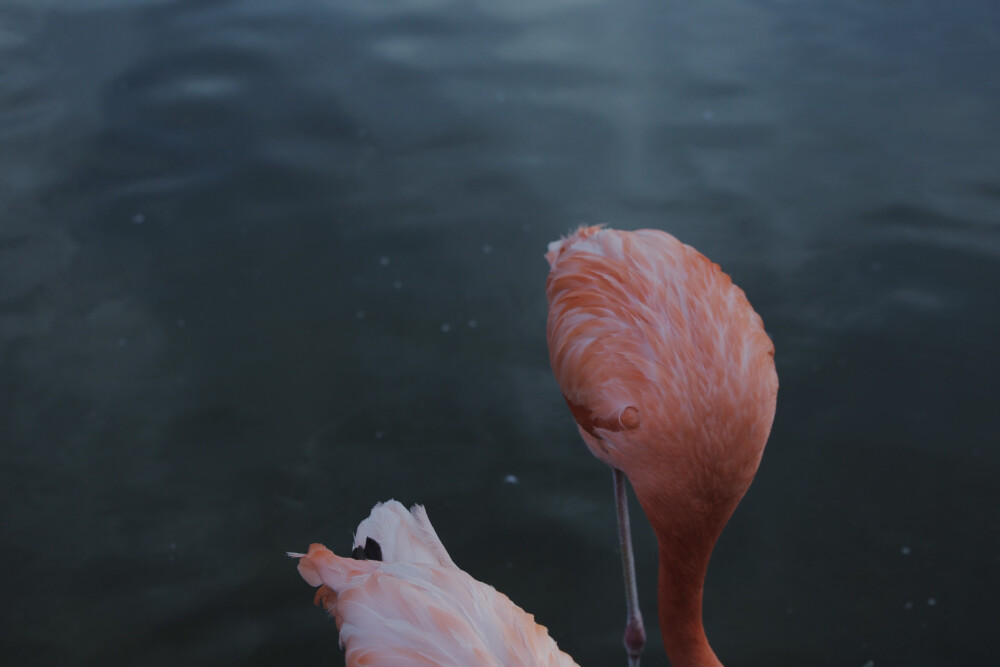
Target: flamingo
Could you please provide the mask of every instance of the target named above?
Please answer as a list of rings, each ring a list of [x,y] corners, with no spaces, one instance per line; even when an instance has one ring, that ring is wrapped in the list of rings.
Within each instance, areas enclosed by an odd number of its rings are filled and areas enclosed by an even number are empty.
[[[612,468],[626,585],[627,619],[624,639],[630,664],[637,665],[646,638],[636,599],[624,481],[627,477],[656,536],[659,551],[658,614],[664,645],[673,667],[722,667],[706,637],[702,620],[703,585],[712,548],[756,473],[774,417],[778,384],[772,343],[742,290],[715,264],[693,248],[658,230],[621,231],[595,226],[582,228],[548,246],[548,339],[552,369],[584,441],[593,454]],[[575,665],[533,618],[496,590],[455,566],[420,505],[409,511],[395,501],[377,505],[357,529],[351,558],[338,556],[317,543],[297,556],[300,575],[318,589],[315,600],[335,618],[348,665]]]

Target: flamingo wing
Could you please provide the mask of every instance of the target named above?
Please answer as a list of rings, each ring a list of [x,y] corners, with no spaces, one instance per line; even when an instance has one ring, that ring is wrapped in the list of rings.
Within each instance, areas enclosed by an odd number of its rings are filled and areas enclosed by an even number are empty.
[[[551,268],[546,287],[549,309],[547,336],[553,370],[586,444],[598,458],[627,474],[633,486],[647,486],[651,489],[676,488],[689,498],[716,487],[721,479],[741,497],[756,471],[773,418],[777,387],[773,345],[745,295],[717,265],[696,250],[659,230],[628,232],[598,227],[584,227],[551,245],[546,256]],[[686,476],[681,475],[681,462],[690,461]]]
[[[568,655],[560,651],[545,628],[503,594],[467,574],[454,564],[420,506],[408,512],[399,502],[391,501],[375,506],[370,517],[362,522],[354,539],[358,556],[373,542],[378,543],[383,560],[360,560],[338,556],[320,544],[312,544],[307,554],[291,554],[299,558],[299,572],[309,584],[320,587],[316,598],[335,618],[348,665],[387,666],[391,665],[508,666],[526,665],[567,666],[575,664]]]

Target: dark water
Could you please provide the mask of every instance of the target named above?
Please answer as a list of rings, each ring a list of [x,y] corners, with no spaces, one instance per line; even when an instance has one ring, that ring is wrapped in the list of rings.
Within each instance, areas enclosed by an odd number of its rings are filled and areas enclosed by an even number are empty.
[[[609,472],[582,447],[549,369],[544,338],[545,244],[583,221],[666,229],[722,264],[746,290],[775,340],[781,387],[777,419],[758,479],[715,550],[706,591],[706,625],[717,652],[727,665],[994,665],[1000,558],[997,413],[1000,327],[1000,11],[994,0],[887,2],[447,0],[98,1],[8,0],[0,6],[0,650],[11,665],[338,664],[337,635],[283,553],[317,540],[343,550],[372,503],[389,498],[424,503],[456,562],[532,611],[583,665],[621,665],[623,609]],[[651,638],[646,665],[665,663],[655,625],[655,553],[652,535],[636,511],[638,569]]]

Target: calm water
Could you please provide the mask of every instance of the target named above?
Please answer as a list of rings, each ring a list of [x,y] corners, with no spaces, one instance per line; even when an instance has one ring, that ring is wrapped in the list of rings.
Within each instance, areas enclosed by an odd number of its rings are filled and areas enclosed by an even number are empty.
[[[746,290],[775,340],[781,388],[776,422],[760,474],[715,551],[706,592],[706,625],[719,657],[732,666],[994,665],[1000,560],[997,342],[1000,337],[1000,12],[994,0],[895,3],[782,1],[366,0],[151,1],[9,0],[0,4],[0,493],[0,663],[21,665],[339,664],[336,633],[283,553],[317,540],[343,550],[372,503],[389,498],[424,503],[456,562],[532,611],[583,665],[620,665],[624,610],[609,473],[581,444],[548,367],[544,335],[545,244],[583,221],[666,229],[722,264]],[[651,532],[636,510],[638,571],[651,638],[646,665],[665,664],[655,624],[655,550]]]

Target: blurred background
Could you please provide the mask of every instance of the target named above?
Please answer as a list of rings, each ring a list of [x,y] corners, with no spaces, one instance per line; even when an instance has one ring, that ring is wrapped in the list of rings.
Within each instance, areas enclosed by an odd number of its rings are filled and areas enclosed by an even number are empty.
[[[716,548],[707,582],[704,620],[719,658],[733,666],[995,665],[995,607],[1000,591],[1000,450],[997,437],[1000,246],[1000,10],[994,0],[952,2],[567,0],[7,0],[0,5],[0,659],[9,665],[233,665],[342,664],[335,630],[284,553],[320,541],[342,552],[375,501],[422,502],[456,562],[527,609],[584,665],[623,665],[624,608],[610,474],[583,446],[549,369],[544,333],[545,245],[583,222],[666,229],[721,264],[746,291],[775,341],[781,386],[774,429],[757,480]],[[633,502],[638,574],[650,640],[644,665],[666,664],[655,621],[656,552],[652,532]]]

